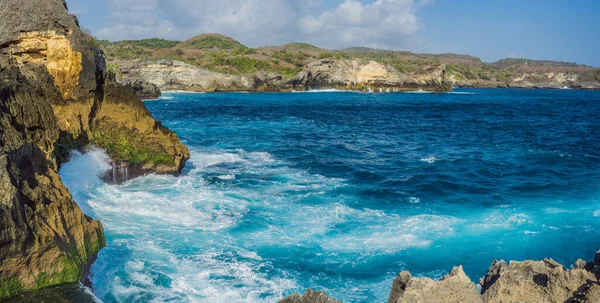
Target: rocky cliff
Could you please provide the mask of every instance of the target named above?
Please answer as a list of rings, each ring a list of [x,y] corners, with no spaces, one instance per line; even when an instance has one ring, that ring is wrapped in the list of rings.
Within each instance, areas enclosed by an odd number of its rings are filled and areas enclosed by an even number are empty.
[[[353,90],[364,90],[384,92],[419,90],[438,91],[445,91],[450,89],[451,87],[445,84],[444,74],[445,72],[445,65],[426,66],[418,71],[407,74],[399,72],[390,66],[386,66],[378,62],[367,60],[318,60],[306,66],[305,70],[301,72],[290,81],[296,90],[324,89],[331,88]]]
[[[399,274],[393,281],[388,303],[559,303],[569,303],[600,302],[600,250],[592,261],[577,260],[571,269],[565,269],[564,266],[551,259],[545,259],[541,261],[506,262],[502,261],[494,261],[488,271],[487,275],[480,280],[481,293],[478,289],[477,285],[467,277],[461,266],[453,268],[449,274],[437,281],[427,278],[416,278],[406,271]],[[310,290],[302,297],[295,295],[280,301],[281,303],[296,302],[308,303],[337,302],[333,299],[327,298],[324,293],[320,293]]]
[[[153,119],[141,101],[130,88],[118,84],[107,77],[104,57],[92,38],[80,30],[76,18],[68,13],[64,0],[3,0],[0,9],[0,268],[0,299],[19,292],[84,279],[88,268],[105,242],[101,223],[83,214],[58,176],[59,167],[68,157],[71,150],[90,144],[95,144],[107,150],[119,172],[124,172],[130,177],[146,172],[175,173],[180,171],[189,154],[176,135]],[[123,180],[124,174],[116,173],[115,180]]]
[[[447,82],[454,87],[492,88],[510,88],[533,89],[582,89],[595,90],[600,89],[600,83],[596,80],[586,79],[581,73],[564,71],[565,72],[528,72],[524,71],[515,73],[502,79],[498,79],[491,76],[484,79],[469,80],[455,74],[451,75],[447,78]]]
[[[146,60],[135,61],[118,61],[113,64],[118,67],[116,74],[117,80],[123,84],[138,83],[146,83],[156,86],[162,90],[181,90],[203,92],[249,91],[254,92],[269,92],[302,91],[316,89],[329,89],[375,91],[385,92],[415,90],[443,91],[451,89],[444,81],[444,65],[427,66],[417,72],[406,74],[397,71],[391,67],[370,60],[319,60],[305,66],[303,70],[291,79],[287,79],[282,75],[274,73],[260,72],[244,75],[232,75],[213,72],[202,69],[179,61],[169,60],[150,61]]]

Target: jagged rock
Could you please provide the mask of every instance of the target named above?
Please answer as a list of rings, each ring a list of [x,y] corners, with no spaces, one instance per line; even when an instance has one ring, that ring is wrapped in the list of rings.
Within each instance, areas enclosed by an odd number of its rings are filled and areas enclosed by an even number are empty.
[[[151,83],[163,90],[180,90],[206,92],[223,91],[249,91],[253,92],[305,90],[334,88],[339,89],[367,89],[387,91],[424,90],[443,91],[451,88],[444,83],[444,66],[437,66],[427,67],[420,71],[407,75],[401,73],[374,61],[350,60],[320,60],[310,64],[291,80],[287,80],[281,75],[262,72],[246,75],[229,75],[212,72],[181,62],[172,60],[160,60],[156,61],[138,60],[136,61],[119,61],[113,63],[119,67],[118,74],[119,82],[128,83],[139,81]]]
[[[445,91],[451,88],[445,84],[444,76],[445,70],[444,65],[426,67],[419,71],[408,75],[401,73],[390,67],[374,61],[362,60],[320,60],[310,64],[301,72],[291,80],[295,90],[325,89],[329,88],[355,90],[364,90],[368,89],[376,91],[403,91],[420,89],[434,91]]]
[[[189,152],[173,132],[155,121],[132,89],[118,84],[107,76],[104,57],[92,38],[80,30],[76,18],[68,13],[64,0],[3,0],[0,9],[0,299],[24,291],[85,279],[88,267],[95,259],[98,252],[105,244],[102,225],[97,221],[84,215],[73,200],[57,173],[60,164],[67,159],[70,150],[92,143],[106,149],[116,164],[134,167],[140,172],[178,173],[189,156]]]
[[[455,75],[449,75],[446,80],[451,85],[455,87],[495,88],[508,88],[531,89],[563,89],[563,88],[596,90],[600,88],[600,82],[582,79],[583,71],[578,72],[574,71],[570,72],[566,71],[564,72],[517,72],[510,78],[503,81],[496,79],[484,80],[486,79],[471,80],[459,78]]]
[[[158,99],[161,95],[161,90],[155,84],[144,81],[140,79],[129,79],[117,77],[117,82],[125,86],[128,86],[132,88],[138,97],[142,99]]]
[[[59,129],[50,104],[51,95],[40,95],[17,70],[0,70],[0,258],[0,298],[6,297],[22,290],[34,289],[61,283],[78,281],[85,276],[88,265],[94,261],[97,253],[105,244],[102,225],[83,214],[73,200],[57,174],[57,164],[52,153],[59,136]],[[54,97],[59,96],[58,91]]]
[[[409,272],[405,271],[399,274],[393,281],[392,291],[387,303],[477,303],[482,302],[477,287],[466,275],[463,270],[462,266],[452,268],[451,272],[437,282],[429,278],[413,278]]]
[[[179,61],[171,60],[160,60],[156,61],[139,60],[135,61],[121,61],[113,63],[120,68],[117,75],[120,82],[131,82],[140,81],[150,83],[157,86],[162,90],[181,90],[202,92],[229,91],[251,91],[255,92],[264,91],[291,91],[292,87],[281,75],[262,72],[248,75],[230,75],[211,72]]]
[[[501,302],[505,303],[510,302],[564,302],[573,296],[581,286],[592,280],[596,280],[596,277],[589,271],[579,268],[574,268],[570,270],[564,270],[563,266],[551,259],[545,259],[542,261],[528,261],[518,262],[512,261],[508,263],[501,261],[494,261],[487,274],[480,282],[482,286],[482,296],[485,302]]]
[[[290,297],[280,300],[279,303],[342,303],[342,302],[332,298],[328,297],[324,291],[315,291],[309,288],[305,293],[305,294],[301,296],[297,293],[290,296]]]

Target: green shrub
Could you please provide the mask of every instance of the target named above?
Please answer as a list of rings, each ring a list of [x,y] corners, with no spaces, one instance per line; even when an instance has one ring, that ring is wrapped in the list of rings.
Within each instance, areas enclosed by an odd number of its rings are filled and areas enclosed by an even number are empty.
[[[237,47],[245,47],[237,42],[233,42],[222,38],[214,37],[205,37],[200,39],[194,40],[189,44],[202,49],[233,49]]]
[[[235,57],[235,58],[227,60],[229,64],[236,69],[239,73],[246,74],[253,73],[259,70],[262,70],[267,68],[270,66],[268,62],[251,58],[243,57]]]
[[[324,53],[319,54],[318,58],[320,59],[324,59],[333,58],[333,54],[332,54],[328,52],[324,52]]]
[[[154,49],[160,49],[171,48],[175,46],[180,43],[180,41],[168,40],[156,38],[150,38],[152,39],[132,40],[128,40],[117,42],[123,44],[127,44],[140,47],[146,47]]]
[[[301,69],[295,68],[290,68],[284,67],[279,70],[279,73],[283,75],[286,79],[288,79],[292,78],[297,75],[300,70]]]

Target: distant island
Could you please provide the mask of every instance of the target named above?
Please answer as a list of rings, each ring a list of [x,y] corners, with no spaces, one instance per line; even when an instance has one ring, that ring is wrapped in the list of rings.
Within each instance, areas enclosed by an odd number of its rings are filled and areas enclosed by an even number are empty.
[[[104,50],[108,63],[108,67],[116,76],[118,81],[133,86],[142,97],[153,98],[162,90],[212,91],[285,91],[319,89],[340,89],[388,92],[414,90],[445,91],[454,87],[499,88],[600,89],[600,68],[573,63],[510,58],[491,63],[487,63],[473,56],[456,54],[417,54],[409,52],[356,47],[337,50],[324,49],[310,44],[294,42],[279,46],[270,46],[250,48],[231,38],[220,34],[203,34],[184,41],[153,39],[118,41],[99,40],[98,44]]]

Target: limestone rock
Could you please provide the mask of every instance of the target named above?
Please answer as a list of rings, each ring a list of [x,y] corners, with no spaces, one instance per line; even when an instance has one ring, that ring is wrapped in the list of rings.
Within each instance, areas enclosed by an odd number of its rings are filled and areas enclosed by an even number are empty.
[[[325,292],[321,291],[315,291],[309,288],[305,293],[305,294],[301,296],[296,293],[287,298],[280,300],[279,303],[341,303],[343,302],[328,297]]]
[[[360,90],[369,89],[375,91],[402,91],[415,90],[419,89],[433,91],[445,91],[451,88],[445,84],[444,76],[445,68],[443,65],[426,67],[419,71],[408,75],[401,73],[390,67],[374,61],[362,60],[331,60],[327,59],[314,62],[310,64],[291,81],[296,90],[326,89],[331,88],[339,89]]]
[[[311,63],[301,72],[289,81],[281,75],[262,72],[246,75],[229,75],[212,72],[182,62],[171,60],[160,60],[156,61],[138,60],[135,61],[118,61],[113,64],[120,67],[117,73],[118,81],[122,83],[130,83],[138,81],[151,83],[163,90],[180,90],[204,92],[226,91],[239,91],[262,92],[273,91],[280,92],[296,90],[301,91],[315,89],[367,89],[390,92],[421,89],[435,91],[444,91],[451,88],[444,83],[444,65],[427,67],[420,71],[407,75],[397,72],[392,68],[373,61],[355,60],[321,60]]]
[[[482,291],[482,296],[485,302],[495,303],[526,302],[564,302],[573,296],[578,290],[578,289],[589,281],[595,281],[596,277],[589,271],[579,268],[574,268],[570,270],[564,270],[563,266],[551,259],[545,259],[542,261],[528,261],[518,262],[512,261],[508,263],[501,261],[495,261],[490,268],[487,275],[481,279]]]
[[[117,75],[118,81],[123,83],[139,81],[146,82],[157,86],[162,90],[179,90],[203,92],[252,91],[252,92],[275,91],[291,91],[292,87],[281,75],[262,72],[248,75],[230,75],[217,73],[205,70],[179,61],[171,60],[162,60],[156,61],[139,60],[135,61],[119,61],[114,63],[119,69]]]
[[[83,214],[60,179],[57,172],[61,163],[67,160],[70,150],[92,143],[106,149],[116,164],[136,168],[137,172],[179,173],[190,153],[173,132],[155,121],[131,88],[120,85],[107,76],[105,60],[94,39],[80,30],[76,18],[68,13],[64,0],[3,0],[0,9],[0,299],[22,291],[37,289],[53,285],[85,280],[88,268],[105,242],[101,223]]]
[[[400,273],[393,281],[392,291],[387,303],[477,303],[482,302],[477,287],[466,275],[463,270],[462,266],[452,268],[451,272],[437,282],[429,278],[415,278],[407,271]]]
[[[161,90],[155,84],[147,82],[141,79],[137,79],[117,78],[117,81],[121,84],[132,88],[138,97],[142,99],[158,99],[161,95]]]

